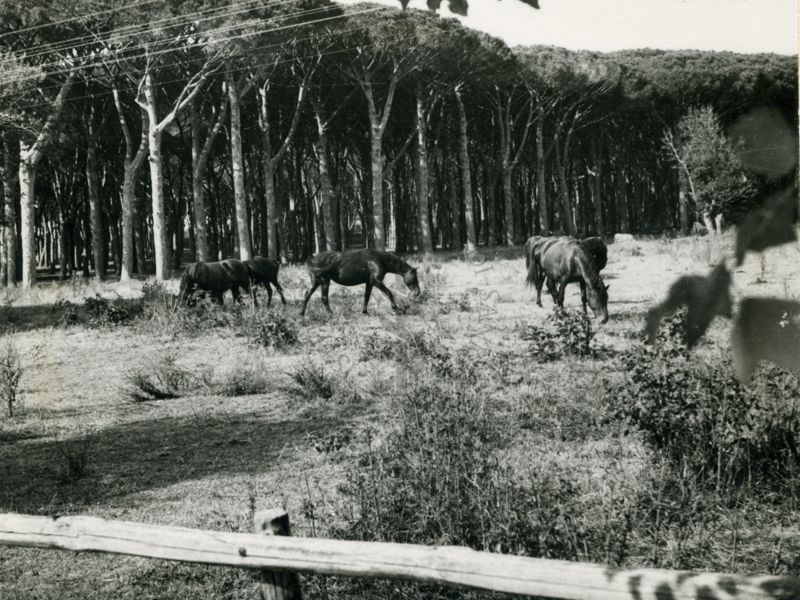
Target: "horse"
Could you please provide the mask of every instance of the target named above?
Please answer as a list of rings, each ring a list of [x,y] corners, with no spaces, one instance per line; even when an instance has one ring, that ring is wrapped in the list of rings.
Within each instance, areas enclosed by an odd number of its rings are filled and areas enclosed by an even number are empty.
[[[608,319],[607,304],[608,298],[607,289],[599,275],[599,271],[585,244],[573,238],[558,238],[535,236],[526,241],[526,262],[528,269],[527,284],[537,286],[537,304],[541,307],[541,289],[546,277],[549,291],[558,307],[563,310],[564,293],[567,283],[578,282],[581,287],[581,296],[584,314],[587,302],[596,316],[601,316],[604,324]]]
[[[554,242],[560,239],[576,239],[574,238],[563,238],[548,236],[533,236],[527,240],[525,246],[526,268],[529,272],[528,285],[535,285],[537,293],[537,304],[541,307],[541,290],[546,276],[541,267],[541,257],[544,251],[550,247]],[[596,236],[579,240],[591,258],[598,273],[606,266],[608,255],[607,247],[602,238]],[[585,293],[582,293],[582,301],[584,312],[586,312],[586,300]],[[534,267],[535,275],[530,274],[532,260],[536,261]],[[574,278],[567,283],[579,282],[580,278]]]
[[[274,285],[280,296],[283,305],[287,304],[281,287],[277,278],[279,269],[279,265],[277,261],[273,259],[262,257],[257,257],[243,262],[248,269],[251,286],[259,284],[264,285],[268,294],[268,307],[271,303],[272,297],[272,285]],[[253,288],[253,296],[256,292]]]
[[[249,270],[243,262],[237,259],[226,259],[218,262],[207,262],[199,261],[188,265],[181,279],[180,289],[176,305],[184,302],[188,304],[191,296],[196,289],[207,291],[218,304],[222,305],[224,292],[230,289],[236,302],[241,302],[240,288],[251,295],[256,306],[257,302],[251,291]]]
[[[328,251],[321,252],[308,259],[307,266],[312,285],[305,295],[300,314],[304,316],[307,304],[316,289],[321,286],[322,301],[326,309],[331,312],[328,297],[329,285],[331,281],[346,286],[366,285],[362,314],[368,314],[367,308],[373,286],[387,295],[393,310],[398,311],[392,292],[383,283],[384,275],[391,273],[402,275],[405,285],[417,296],[421,294],[416,269],[392,253],[371,249],[362,249],[342,252]]]

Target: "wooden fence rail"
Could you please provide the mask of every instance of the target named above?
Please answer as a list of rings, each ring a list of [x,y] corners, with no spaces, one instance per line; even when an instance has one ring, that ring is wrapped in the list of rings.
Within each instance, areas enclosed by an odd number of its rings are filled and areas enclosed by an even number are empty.
[[[361,577],[397,578],[567,600],[671,600],[690,599],[717,600],[800,600],[800,578],[772,576],[747,577],[736,575],[648,569],[620,570],[593,564],[529,558],[481,552],[459,547],[443,547],[222,532],[109,520],[91,517],[48,517],[0,513],[0,545],[103,552],[234,567]]]

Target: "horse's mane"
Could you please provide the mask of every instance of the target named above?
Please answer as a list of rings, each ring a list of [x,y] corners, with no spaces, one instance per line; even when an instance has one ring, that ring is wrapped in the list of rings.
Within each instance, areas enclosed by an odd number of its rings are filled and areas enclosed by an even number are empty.
[[[581,243],[576,241],[576,245],[580,252],[582,252],[586,260],[577,260],[578,269],[586,283],[595,288],[604,286],[598,270],[595,264],[592,256],[586,247]]]
[[[386,252],[387,260],[388,264],[387,266],[397,273],[404,274],[409,271],[410,271],[414,268],[404,260],[398,256],[392,253]]]

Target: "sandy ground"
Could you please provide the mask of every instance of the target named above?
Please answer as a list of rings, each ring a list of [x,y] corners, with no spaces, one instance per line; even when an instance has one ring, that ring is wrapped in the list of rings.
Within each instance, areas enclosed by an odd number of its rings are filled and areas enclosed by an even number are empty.
[[[319,452],[320,440],[386,416],[389,399],[401,384],[392,365],[358,360],[354,342],[368,331],[424,328],[437,333],[445,344],[455,347],[470,345],[492,351],[525,352],[518,334],[520,324],[542,322],[553,308],[546,294],[543,308],[536,307],[524,282],[524,259],[519,248],[481,252],[481,259],[469,262],[444,254],[419,269],[422,287],[435,287],[441,298],[467,298],[471,311],[431,310],[423,316],[394,316],[382,294],[374,292],[369,318],[359,314],[362,290],[331,289],[334,317],[325,315],[318,296],[313,297],[297,349],[279,353],[255,348],[244,338],[219,329],[189,337],[138,333],[135,329],[52,328],[52,304],[60,298],[77,301],[86,296],[137,297],[141,283],[48,285],[34,291],[13,293],[3,298],[5,337],[16,345],[24,363],[22,415],[0,422],[0,511],[45,514],[83,514],[128,520],[226,530],[247,530],[250,510],[285,505],[296,520],[296,534],[309,534],[334,515],[336,485],[346,476],[347,454]],[[0,548],[0,598],[168,597],[175,578],[185,586],[184,567],[130,558],[85,556],[62,552]],[[731,240],[694,239],[636,241],[611,245],[604,280],[610,284],[609,323],[598,328],[599,343],[623,348],[643,325],[643,314],[680,274],[704,273],[727,253]],[[269,393],[231,398],[206,394],[147,404],[128,403],[122,392],[128,372],[170,354],[181,366],[213,378],[243,363],[255,365],[277,382]],[[364,405],[349,413],[297,405],[282,388],[288,370],[314,360],[348,377],[364,391]],[[794,244],[769,251],[763,260],[751,256],[734,273],[735,296],[766,295],[800,299],[800,250]],[[563,390],[574,386],[577,400],[590,402],[600,392],[591,383],[603,375],[599,367],[577,362],[535,372],[522,361],[517,375],[497,388],[531,403],[542,399],[542,378]],[[641,460],[639,448],[610,448],[606,440],[568,440],[539,448],[535,436],[521,444],[528,453],[521,460],[546,452],[571,468],[591,472],[614,457],[629,465],[604,483],[611,486],[615,477],[634,476]],[[193,576],[208,597],[249,597],[250,578],[203,568]],[[291,305],[282,309],[296,314],[307,280],[301,267],[286,267],[280,274]],[[66,476],[66,457],[85,449],[88,472],[77,480]],[[725,353],[728,323],[716,320],[705,344]],[[578,286],[571,286],[565,305],[571,310],[580,310]],[[388,277],[388,286],[403,296],[402,281]],[[312,520],[304,509],[310,501],[319,508]]]

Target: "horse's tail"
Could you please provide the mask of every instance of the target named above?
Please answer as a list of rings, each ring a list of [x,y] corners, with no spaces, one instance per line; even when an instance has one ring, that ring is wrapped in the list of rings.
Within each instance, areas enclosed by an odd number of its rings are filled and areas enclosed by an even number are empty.
[[[538,267],[537,262],[533,253],[533,246],[526,248],[526,260],[527,272],[526,283],[528,287],[535,287],[538,279]]]
[[[173,311],[175,310],[182,304],[187,300],[187,291],[190,285],[190,278],[189,271],[190,267],[187,267],[183,274],[181,278],[180,286],[178,295],[175,302],[173,306]]]

